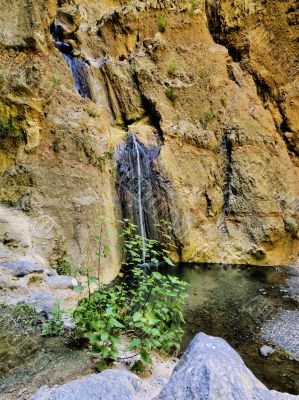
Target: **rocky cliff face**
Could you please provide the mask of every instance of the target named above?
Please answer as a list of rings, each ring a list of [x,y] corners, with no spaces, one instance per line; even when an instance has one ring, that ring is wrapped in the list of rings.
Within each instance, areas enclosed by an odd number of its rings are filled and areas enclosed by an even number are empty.
[[[159,156],[152,161],[152,171],[157,178],[156,205],[158,215],[172,220],[179,259],[190,262],[208,262],[270,264],[286,263],[299,254],[299,238],[298,79],[296,73],[298,7],[295,1],[216,0],[182,1],[171,0],[151,1],[118,1],[74,0],[64,1],[0,0],[1,9],[0,24],[0,140],[1,255],[6,259],[23,257],[54,265],[64,257],[72,257],[74,265],[97,265],[96,253],[97,245],[93,240],[99,229],[95,218],[100,214],[115,221],[122,216],[117,179],[117,162],[128,133],[135,133],[138,141],[149,148],[159,148]],[[108,281],[118,272],[120,255],[115,250],[107,260],[103,274]],[[112,247],[117,248],[117,228],[113,228],[110,237]],[[89,91],[79,90],[83,80]]]

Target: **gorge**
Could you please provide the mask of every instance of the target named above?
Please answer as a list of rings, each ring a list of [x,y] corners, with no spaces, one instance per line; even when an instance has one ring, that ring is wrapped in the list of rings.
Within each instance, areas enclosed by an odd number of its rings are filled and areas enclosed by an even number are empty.
[[[120,222],[128,220],[137,226],[137,258],[142,266],[156,257],[148,257],[147,246],[158,252],[161,244],[164,253],[160,273],[187,281],[189,297],[184,308],[186,330],[179,357],[199,331],[224,338],[242,357],[246,364],[269,389],[299,394],[298,338],[299,174],[299,152],[298,5],[296,0],[157,0],[0,0],[0,319],[7,322],[0,331],[0,368],[4,377],[0,384],[6,400],[16,398],[29,399],[40,386],[62,384],[93,372],[84,349],[76,350],[65,345],[64,338],[43,338],[38,329],[53,315],[57,301],[69,315],[81,299],[97,287],[91,277],[98,276],[98,283],[112,285],[122,277],[123,250],[125,241]],[[33,305],[43,317],[29,317],[33,325],[32,332],[18,319],[10,318],[22,303]],[[37,336],[36,343],[24,339],[23,358],[18,357],[11,339],[18,330]],[[45,376],[64,362],[67,366],[62,377],[56,372],[48,382]],[[269,345],[275,352],[264,357],[259,349]],[[167,232],[161,228],[161,222],[169,224]],[[12,361],[6,369],[6,361],[10,356]],[[26,375],[35,377],[32,385]],[[16,343],[23,340],[16,334]]]

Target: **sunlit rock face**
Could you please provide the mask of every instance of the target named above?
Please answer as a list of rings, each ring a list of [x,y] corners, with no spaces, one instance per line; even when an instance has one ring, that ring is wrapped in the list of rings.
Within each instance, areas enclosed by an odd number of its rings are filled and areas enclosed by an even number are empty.
[[[116,185],[117,167],[114,152],[126,144],[130,134],[134,133],[140,145],[148,148],[159,146],[159,153],[150,167],[159,178],[160,202],[174,227],[174,239],[178,245],[177,257],[185,261],[247,263],[262,265],[286,263],[298,256],[299,245],[298,230],[299,197],[298,152],[298,79],[295,74],[296,27],[297,13],[294,1],[266,3],[238,0],[232,5],[226,1],[187,2],[170,1],[150,2],[96,2],[88,0],[35,2],[22,0],[13,3],[0,0],[0,68],[0,203],[10,214],[17,210],[34,229],[29,232],[34,256],[54,266],[65,253],[77,268],[86,265],[97,268],[97,244],[93,239],[100,229],[95,219],[100,215],[113,221],[122,218],[123,210]],[[117,228],[113,227],[109,240],[112,251],[101,267],[104,280],[111,280],[119,270],[119,244],[117,238]],[[57,39],[71,49],[71,63],[66,61],[66,54],[57,47]],[[14,251],[11,244],[2,241],[2,233],[0,238],[6,251]],[[78,74],[84,77],[84,92],[78,85]],[[53,36],[53,25],[59,27],[59,38]],[[153,213],[160,214],[159,203]],[[79,72],[71,66],[79,66]]]

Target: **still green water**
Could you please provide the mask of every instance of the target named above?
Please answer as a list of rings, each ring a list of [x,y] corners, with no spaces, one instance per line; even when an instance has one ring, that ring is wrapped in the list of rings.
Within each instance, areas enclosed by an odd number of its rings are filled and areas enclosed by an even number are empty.
[[[297,310],[299,317],[298,302],[293,297],[293,293],[287,282],[289,277],[292,276],[292,270],[282,267],[269,267],[214,265],[200,264],[202,265],[183,265],[168,268],[163,272],[174,274],[189,283],[189,298],[185,308],[186,332],[183,342],[182,351],[186,348],[194,336],[201,331],[213,336],[218,336],[223,338],[233,347],[237,350],[247,365],[260,380],[270,388],[299,395],[299,362],[283,349],[279,349],[273,354],[266,358],[261,356],[259,350],[262,345],[272,344],[263,339],[262,329],[268,321],[277,318],[282,310]],[[297,343],[292,343],[293,348],[299,349],[299,339]],[[298,340],[298,333],[293,340]],[[289,326],[286,330],[293,328]]]

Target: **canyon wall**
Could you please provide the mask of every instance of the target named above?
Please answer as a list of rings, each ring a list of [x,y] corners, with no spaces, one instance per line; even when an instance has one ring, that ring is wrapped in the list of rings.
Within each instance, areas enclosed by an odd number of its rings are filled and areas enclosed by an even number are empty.
[[[298,129],[299,81],[296,72],[298,61],[298,6],[295,1],[215,0],[183,1],[171,0],[123,1],[72,0],[66,1],[0,0],[0,256],[5,260],[23,258],[54,266],[66,258],[77,268],[98,265],[96,237],[103,228],[100,215],[111,221],[108,240],[112,251],[101,264],[104,280],[111,280],[119,270],[119,249],[117,220],[121,219],[122,210],[118,194],[122,183],[117,181],[118,160],[128,134],[135,133],[138,141],[148,148],[159,148],[159,156],[152,161],[152,168],[157,180],[156,206],[159,215],[172,222],[174,242],[177,246],[176,259],[188,262],[211,262],[274,265],[288,263],[299,255],[299,138]],[[78,92],[78,85],[62,50],[63,46],[78,63],[90,90],[84,98]]]

